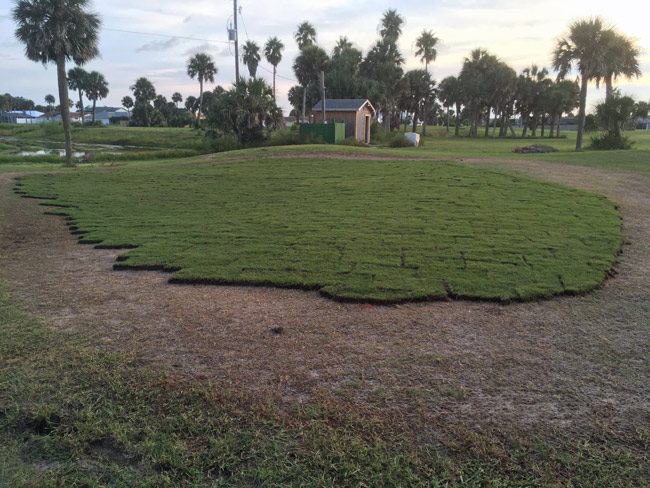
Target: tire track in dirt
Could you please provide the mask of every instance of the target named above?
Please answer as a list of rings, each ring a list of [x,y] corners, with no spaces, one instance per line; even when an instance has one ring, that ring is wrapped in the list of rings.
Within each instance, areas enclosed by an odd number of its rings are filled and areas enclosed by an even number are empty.
[[[259,395],[270,395],[287,405],[317,397],[332,397],[390,415],[394,420],[426,424],[432,436],[454,425],[497,426],[518,430],[559,428],[582,433],[602,428],[624,435],[650,420],[648,352],[650,348],[650,221],[650,181],[638,175],[541,162],[468,160],[469,164],[490,165],[606,194],[621,207],[626,241],[615,278],[608,280],[602,288],[584,297],[563,297],[544,302],[508,305],[462,302],[419,303],[388,307],[337,303],[308,292],[263,288],[168,285],[168,275],[150,272],[114,272],[111,267],[120,251],[95,250],[75,242],[60,218],[42,215],[45,208],[12,193],[12,175],[0,175],[0,277],[8,282],[11,292],[25,307],[44,318],[49,325],[95,347],[135,351],[141,358],[159,365],[164,373],[211,379],[217,385]],[[281,335],[271,331],[282,326]]]

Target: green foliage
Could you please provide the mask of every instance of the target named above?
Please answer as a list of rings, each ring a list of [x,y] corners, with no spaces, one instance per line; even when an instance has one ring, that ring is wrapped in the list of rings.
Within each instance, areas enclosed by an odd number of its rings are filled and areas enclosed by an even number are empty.
[[[224,134],[234,136],[244,145],[254,145],[262,143],[266,137],[265,128],[276,126],[282,118],[281,110],[277,106],[274,99],[272,90],[263,79],[240,80],[234,88],[224,92],[214,93],[206,112],[210,128]]]
[[[276,158],[260,160],[235,158],[214,163],[180,163],[160,165],[153,173],[151,167],[123,167],[102,171],[26,177],[24,190],[33,195],[58,195],[57,202],[74,206],[69,211],[86,239],[112,246],[137,245],[118,266],[124,269],[155,266],[176,270],[174,281],[276,285],[314,289],[335,298],[382,302],[435,298],[450,296],[494,300],[527,300],[567,292],[580,294],[601,284],[614,262],[621,240],[619,216],[612,204],[594,195],[515,177],[450,164],[419,162],[326,161]]]
[[[626,136],[619,133],[606,132],[602,134],[592,137],[591,142],[591,148],[597,150],[627,150],[632,148],[633,142]]]
[[[405,137],[403,133],[399,132],[394,132],[387,137],[385,141],[389,147],[394,148],[401,148],[414,147]]]

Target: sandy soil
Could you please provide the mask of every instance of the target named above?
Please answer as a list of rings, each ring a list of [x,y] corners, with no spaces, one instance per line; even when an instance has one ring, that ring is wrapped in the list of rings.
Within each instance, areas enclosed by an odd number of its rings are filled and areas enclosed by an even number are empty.
[[[259,395],[272,395],[286,407],[315,397],[341,400],[408,423],[431,426],[422,434],[432,438],[451,425],[522,430],[555,429],[585,433],[594,430],[625,436],[650,423],[650,327],[650,180],[645,176],[542,162],[470,160],[465,163],[495,166],[602,193],[621,206],[626,244],[615,275],[601,289],[582,297],[563,297],[538,303],[503,305],[483,303],[453,302],[410,304],[389,307],[338,303],[308,292],[262,288],[168,285],[169,275],[152,272],[114,272],[112,266],[119,251],[97,250],[77,243],[60,218],[45,215],[38,201],[20,198],[12,192],[12,175],[0,175],[0,277],[7,281],[15,297],[54,328],[72,334],[95,347],[134,351],[144,360],[154,362],[164,374],[205,378],[216,385]]]

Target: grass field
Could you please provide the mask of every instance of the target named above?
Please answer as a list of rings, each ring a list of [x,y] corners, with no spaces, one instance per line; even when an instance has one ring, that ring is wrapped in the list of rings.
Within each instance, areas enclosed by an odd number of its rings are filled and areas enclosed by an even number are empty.
[[[410,486],[435,487],[468,486],[483,487],[560,486],[569,478],[573,486],[642,486],[647,462],[635,450],[619,446],[618,438],[605,436],[584,441],[567,434],[524,436],[468,430],[454,432],[454,441],[422,445],[392,424],[338,402],[301,404],[287,413],[261,398],[249,398],[240,392],[213,388],[202,382],[176,378],[141,364],[133,355],[101,352],[78,343],[73,336],[54,332],[19,309],[0,285],[0,486],[22,487],[89,486],[171,486]]]
[[[572,486],[640,487],[648,485],[647,374],[644,350],[647,288],[630,269],[647,267],[647,239],[631,209],[643,215],[643,201],[625,205],[626,251],[609,286],[588,296],[506,306],[458,302],[382,307],[338,304],[302,293],[280,292],[307,298],[319,320],[313,336],[300,334],[311,326],[308,318],[285,303],[266,303],[260,296],[259,337],[237,335],[237,329],[249,330],[237,310],[252,303],[215,301],[219,315],[205,317],[209,330],[223,329],[233,340],[213,347],[243,370],[266,352],[281,371],[262,391],[226,375],[197,376],[191,362],[177,370],[185,355],[208,361],[186,336],[201,332],[196,316],[181,319],[172,340],[178,342],[179,354],[159,364],[143,353],[166,327],[151,318],[151,338],[131,348],[103,322],[109,321],[129,336],[138,327],[108,308],[76,330],[65,317],[79,308],[120,303],[121,274],[112,291],[74,295],[54,279],[56,302],[51,305],[38,278],[24,283],[14,299],[0,280],[0,486],[323,486],[523,487]],[[621,172],[650,175],[650,137],[635,132],[635,151],[572,153],[572,140],[548,141],[559,153],[523,156],[512,153],[512,147],[530,142],[456,139],[438,133],[427,137],[423,148],[404,149],[309,146],[247,150],[192,158],[79,165],[71,170],[45,162],[0,163],[0,172],[41,172],[22,178],[20,191],[49,198],[42,209],[64,214],[80,238],[109,245],[137,244],[120,266],[182,268],[174,275],[180,279],[322,288],[335,297],[383,301],[459,295],[473,298],[522,299],[595,287],[611,267],[622,239],[620,213],[605,197],[494,170],[479,169],[439,160],[459,158],[493,163],[512,158],[601,168],[605,177]],[[277,398],[305,371],[280,355],[314,357],[319,396],[305,386],[307,401],[280,402]],[[35,252],[52,261],[52,249],[42,246],[37,225],[28,219],[0,244],[3,253],[35,231]],[[278,305],[288,325],[280,336],[263,329]],[[20,308],[31,301],[53,310],[46,323]],[[346,370],[336,388],[326,387],[330,368]],[[42,275],[45,271],[20,246],[15,254]],[[7,209],[37,208],[6,195]],[[193,306],[200,308],[212,297],[204,289]],[[437,161],[399,161],[398,157],[426,157]],[[15,150],[14,142],[1,143],[0,152]],[[529,411],[549,414],[527,422]],[[194,287],[162,287],[169,288],[195,294]],[[170,141],[176,132],[158,132]],[[512,407],[514,417],[498,415]],[[132,301],[143,308],[139,294]],[[515,419],[494,425],[494,419]]]
[[[130,166],[24,178],[21,188],[27,195],[52,198],[44,202],[63,206],[81,239],[106,247],[138,247],[125,254],[119,269],[162,269],[174,271],[174,282],[264,285],[316,289],[333,298],[377,302],[434,299],[450,297],[493,300],[528,300],[563,293],[582,293],[597,287],[606,278],[621,244],[620,219],[615,207],[602,197],[575,190],[455,164],[414,161],[376,161],[278,158],[225,162],[169,162],[155,166]]]

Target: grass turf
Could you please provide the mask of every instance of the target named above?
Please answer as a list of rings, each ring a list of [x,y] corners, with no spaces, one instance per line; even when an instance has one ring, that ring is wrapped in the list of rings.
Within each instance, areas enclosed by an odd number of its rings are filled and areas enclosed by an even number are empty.
[[[431,444],[416,441],[399,426],[350,408],[343,402],[321,399],[280,412],[273,403],[154,369],[128,354],[102,352],[78,342],[78,338],[50,330],[15,305],[0,282],[0,486],[22,487],[89,486],[323,486],[425,486],[429,487],[470,486],[516,487],[523,486],[641,486],[647,478],[647,459],[643,453],[648,439],[592,435],[586,438],[554,432],[537,433],[481,432],[470,428],[454,430],[452,441]]]
[[[116,267],[123,269],[163,269],[175,272],[173,281],[282,286],[316,290],[338,299],[386,302],[452,297],[493,300],[528,300],[563,293],[582,293],[597,287],[607,276],[621,243],[620,218],[614,206],[603,197],[515,176],[448,163],[267,158],[259,151],[192,160],[72,171],[23,178],[20,191],[69,207],[58,211],[66,214],[83,241],[109,247],[135,246]]]

